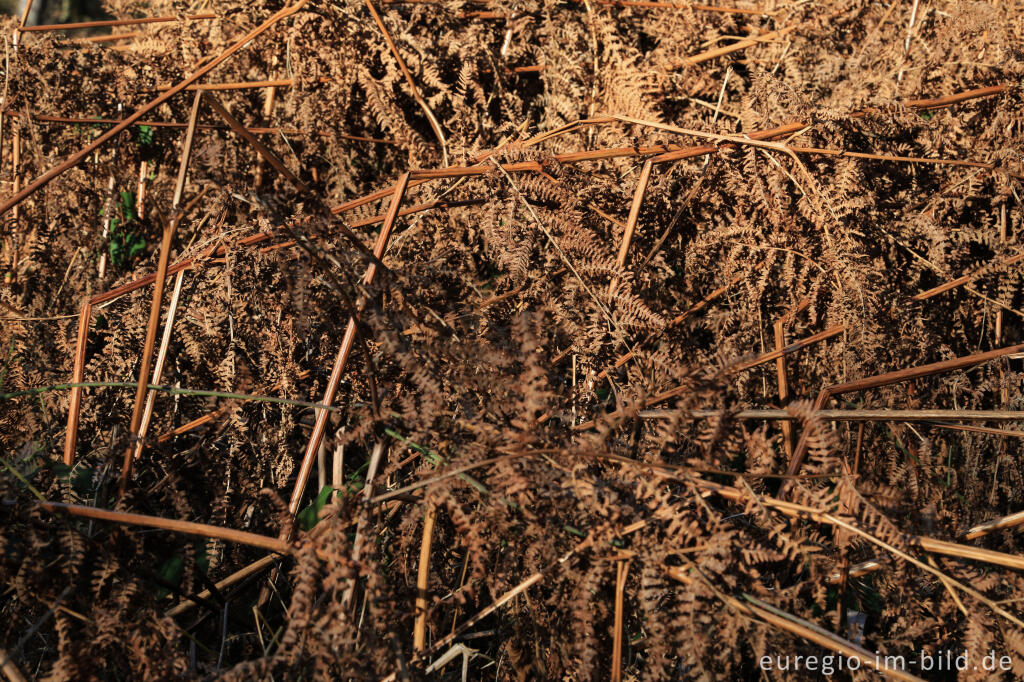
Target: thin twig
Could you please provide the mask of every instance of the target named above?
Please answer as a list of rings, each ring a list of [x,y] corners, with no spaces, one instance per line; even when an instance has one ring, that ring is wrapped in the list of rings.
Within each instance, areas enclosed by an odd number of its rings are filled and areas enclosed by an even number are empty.
[[[371,0],[364,1],[373,18],[382,33],[389,48],[397,62],[412,92],[413,97],[425,114],[441,148],[443,166],[448,166],[448,154],[446,140],[441,126],[427,103],[423,98],[414,80],[387,29]]]
[[[141,453],[142,442],[136,442],[140,434],[152,358],[162,306],[162,301],[173,240],[180,217],[179,208],[183,195],[200,106],[201,94],[197,92],[194,98],[189,120],[190,124],[182,149],[175,191],[172,201],[172,217],[168,220],[161,217],[163,224],[163,233],[146,336],[141,359],[141,365],[129,433],[131,440],[125,452],[119,488],[122,497],[131,474],[133,460]]]
[[[207,538],[214,538],[261,548],[285,555],[293,553],[293,548],[291,544],[275,538],[218,526],[131,513],[106,510],[84,506],[45,501],[37,503],[38,508],[53,513],[64,513],[76,516],[125,524],[156,528]]]

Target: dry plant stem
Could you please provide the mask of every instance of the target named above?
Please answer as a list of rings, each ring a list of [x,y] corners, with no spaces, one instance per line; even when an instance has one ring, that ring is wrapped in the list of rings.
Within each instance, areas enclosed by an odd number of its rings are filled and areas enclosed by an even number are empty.
[[[363,492],[363,501],[364,505],[358,520],[352,550],[351,559],[354,564],[358,564],[361,559],[362,549],[365,538],[365,524],[371,512],[368,508],[368,502],[373,498],[373,485],[383,457],[384,447],[383,441],[379,440],[375,443],[369,462]],[[342,596],[342,602],[346,613],[351,604],[357,581],[351,580]]]
[[[40,25],[22,28],[22,32],[38,32],[57,31],[111,27],[118,27],[156,23],[178,22],[183,18],[175,16],[159,16],[157,17],[113,20],[107,20],[73,23]],[[191,21],[217,18],[215,13],[203,13],[184,17],[184,21]]]
[[[465,622],[445,637],[437,641],[423,654],[418,659],[423,660],[449,646],[466,631],[541,580],[549,573],[561,566],[576,554],[593,545],[593,534],[576,546],[565,553],[556,561],[544,568],[532,574]],[[621,530],[620,535],[629,534],[646,526],[646,522],[640,521]],[[397,674],[393,673],[380,681],[382,682],[394,682]]]
[[[636,187],[622,240],[616,261],[616,268],[621,271],[625,268],[629,249],[642,206],[645,193],[649,184],[652,168],[652,162],[649,158],[643,165]],[[611,302],[619,280],[618,276],[612,276],[608,290],[608,298]]]
[[[849,567],[848,572],[849,577],[859,577],[882,569],[884,566],[876,560],[871,560],[855,564]],[[826,582],[834,584],[840,582],[841,576],[839,572],[833,572],[826,578]]]
[[[723,143],[716,146],[702,146],[683,148],[676,145],[661,145],[646,147],[624,147],[553,155],[555,162],[564,163],[657,155],[654,159],[655,164],[697,157],[718,152],[722,148],[732,148],[732,143]],[[904,106],[917,109],[929,109],[946,107],[969,100],[1000,95],[1009,89],[1005,84],[966,91],[945,97],[903,101]],[[493,165],[417,172],[408,187],[415,187],[431,178],[454,177],[461,175],[482,175],[492,171]],[[519,144],[523,148],[538,144],[555,135],[575,129],[582,125],[606,124],[616,120],[608,117],[583,119],[537,135]],[[808,123],[796,122],[774,128],[746,133],[752,140],[763,140],[788,136],[805,129]],[[333,213],[340,214],[390,196],[396,188],[392,186],[338,205],[332,209]],[[504,164],[503,169],[510,171],[542,170],[540,163],[531,162],[523,164]],[[867,108],[849,113],[848,118],[855,119],[877,112],[876,108]],[[498,150],[491,150],[477,155],[473,161],[478,164],[493,155]]]
[[[196,94],[207,101],[211,108],[227,122],[230,128],[249,142],[261,157],[268,161],[277,171],[283,175],[304,194],[315,196],[315,192],[292,172],[277,155],[264,145],[243,125],[211,94],[207,90]]]
[[[113,207],[114,193],[116,185],[116,179],[113,170],[113,164],[108,179],[108,196],[105,203],[102,235],[104,243],[106,243],[109,235],[109,230],[113,215]],[[100,279],[104,278],[106,270],[107,254],[105,250],[100,256],[98,267],[98,274]],[[115,147],[112,161],[116,161],[117,155],[117,148]],[[118,107],[118,112],[120,113],[122,106],[119,102]]]
[[[64,462],[70,466],[74,460],[83,387],[77,384],[84,383],[85,352],[89,326],[93,307],[112,301],[155,282],[157,274],[153,273],[92,297],[84,302],[79,318],[79,324],[73,373],[71,394],[64,452]],[[168,267],[167,276],[195,267],[205,259],[215,255],[222,256],[226,252],[224,246],[212,246],[196,258],[185,259]],[[262,233],[244,238],[237,242],[240,247],[268,240],[273,235]],[[190,428],[195,428],[212,420],[214,416],[208,415],[194,422]],[[182,433],[190,429],[185,426],[171,434]],[[166,434],[161,437],[161,442],[168,440],[172,435]]]
[[[966,421],[1024,421],[1024,411],[913,409],[822,409],[817,411],[818,416],[825,421],[878,422],[932,422],[961,420]],[[737,420],[798,421],[802,418],[783,409],[746,409],[728,414],[729,418]],[[716,418],[724,415],[721,410],[684,410],[683,417],[695,419]],[[671,418],[680,413],[675,410],[643,410],[636,415],[643,418]],[[936,426],[952,427],[956,425],[935,423]],[[1024,432],[1010,432],[1015,434]]]
[[[4,649],[0,647],[0,661],[2,661],[1,669],[8,682],[27,682],[27,678],[25,678],[19,669],[11,659],[10,654]]]
[[[264,98],[264,107],[262,113],[264,122],[268,122],[271,120],[276,99],[277,87],[270,86],[265,89]],[[259,157],[254,172],[254,183],[257,188],[261,186],[263,181],[263,159]]]
[[[761,620],[773,626],[796,635],[822,647],[840,654],[848,659],[856,658],[865,666],[873,668],[894,679],[922,682],[921,678],[911,675],[895,668],[882,667],[879,662],[879,657],[867,650],[819,627],[810,622],[775,608],[744,593],[742,601],[712,588],[718,597],[729,607],[755,620]],[[671,578],[688,585],[693,583],[695,578],[690,576],[683,567],[666,567],[665,572]]]
[[[701,311],[745,276],[747,272],[739,272],[724,285],[715,290],[703,299],[672,319],[666,327],[668,329],[680,324],[691,316]],[[616,360],[611,369],[615,369],[623,365],[635,356],[634,351],[628,351]],[[606,369],[599,373],[597,379],[603,379],[608,376],[610,369]]]
[[[819,410],[833,397],[844,394],[893,384],[965,368],[1007,355],[1024,352],[1024,344],[1017,344],[1012,346],[944,361],[896,371],[841,384],[837,384],[823,388],[815,402],[814,409]],[[808,448],[807,435],[806,430],[802,435],[787,469],[787,474],[792,475],[798,473]]]
[[[804,297],[796,306],[774,323],[774,338],[777,352],[781,352],[785,347],[785,338],[784,327],[794,319],[801,312],[809,306],[810,298]],[[790,395],[786,368],[785,357],[781,354],[776,361],[779,404],[784,405],[788,402]],[[785,449],[788,457],[792,456],[794,446],[792,428],[791,423],[787,420],[781,424]]]
[[[916,545],[928,552],[989,563],[1019,570],[1024,570],[1024,557],[972,547],[921,536],[906,535],[907,544]],[[804,518],[820,523],[842,527],[859,535],[869,535],[838,518],[822,511],[779,499],[759,495],[755,498],[760,505],[777,510],[787,516],[794,518]],[[695,486],[736,502],[743,502],[750,499],[750,491],[714,483],[701,479],[688,478]],[[876,543],[880,542],[872,536],[869,540]]]
[[[314,425],[301,465],[289,505],[289,512],[293,517],[298,511],[306,484],[312,468],[319,445],[324,435],[329,414],[326,410],[319,410]],[[357,332],[358,320],[350,316],[340,349],[333,366],[322,403],[326,405],[331,405],[342,377],[348,357],[351,352]],[[374,256],[379,260],[384,254],[409,182],[409,172],[399,177],[396,193],[392,197],[388,211],[373,250]],[[370,263],[362,280],[367,286],[373,282],[377,269],[375,264]]]
[[[820,341],[830,339],[847,331],[847,325],[837,325],[777,350],[764,354],[746,362],[728,368],[728,374],[737,373],[783,357]]]
[[[1024,628],[1024,622],[981,593],[954,579],[928,564],[919,560],[865,531],[831,514],[823,514],[822,520],[849,531],[888,551],[892,554],[922,569],[940,579],[945,585],[956,588],[983,604],[1019,628]],[[970,548],[929,538],[916,538],[916,544],[930,552],[946,554]],[[980,558],[985,550],[975,550],[974,558]]]
[[[417,593],[415,610],[416,616],[414,628],[414,650],[418,653],[423,651],[426,647],[426,626],[428,602],[427,597],[429,584],[430,562],[434,528],[436,517],[436,508],[433,504],[428,503],[424,522],[420,552],[417,579]]]
[[[973,273],[949,281],[913,296],[910,300],[919,301],[923,301],[950,290],[967,284],[983,276],[989,271],[992,266],[986,266]],[[1007,258],[993,265],[997,267],[1012,265],[1024,261],[1024,254],[1018,254],[1018,255]]]
[[[845,324],[818,333],[789,345],[778,351],[773,351],[757,357],[749,361],[725,368],[725,374],[734,374],[760,365],[803,349],[817,342],[831,338],[840,334],[846,329]],[[685,387],[676,387],[657,394],[644,401],[643,407],[647,408],[683,394],[689,389]],[[572,427],[576,430],[584,430],[592,428],[597,424],[596,419]],[[603,417],[607,420],[625,416],[626,412],[620,410]],[[631,352],[621,358],[614,366],[619,366],[633,356]],[[599,377],[607,376],[607,369]],[[639,415],[644,412],[633,413]]]
[[[766,33],[757,37],[743,39],[725,46],[706,51],[669,64],[666,68],[674,70],[687,66],[691,66],[739,51],[760,43],[772,41],[789,34],[801,27],[802,23]]]
[[[940,429],[979,433],[1018,438],[1024,438],[1024,431],[1020,430],[1004,429],[964,424],[956,424],[940,422],[936,422],[932,425]]]
[[[675,214],[667,227],[648,253],[636,268],[636,272],[642,272],[664,245],[672,233],[687,207],[696,196],[702,185],[707,173],[708,166],[706,164],[704,170],[701,175],[694,183],[681,202]]]
[[[146,177],[148,173],[148,161],[144,159],[140,163],[139,177],[137,186],[136,197],[136,204],[138,215],[141,220],[145,220],[146,214]]]
[[[306,5],[309,0],[297,0],[294,4],[287,6],[273,15],[268,19],[182,81],[137,110],[84,148],[72,155],[63,162],[34,180],[22,190],[17,192],[0,206],[0,217],[56,178],[83,161],[95,150],[103,146],[112,139],[146,115],[204,76],[282,20],[296,13]]]
[[[147,329],[146,339],[142,353],[137,389],[129,431],[130,441],[125,451],[119,486],[120,495],[123,496],[130,477],[140,428],[153,352],[156,340],[170,250],[172,246],[176,219],[172,217],[171,221],[164,221],[163,233],[160,256]]]
[[[269,555],[250,564],[214,584],[218,590],[222,590],[242,580],[267,568],[280,558],[276,555]],[[170,617],[175,617],[197,605],[196,601],[186,600],[166,611],[165,616]],[[212,592],[208,589],[197,595],[200,600],[210,599]]]
[[[32,114],[24,118],[40,123],[79,125],[106,124],[114,125],[123,122],[124,118],[114,118],[62,117],[36,114]],[[303,135],[304,131],[296,129],[277,127],[248,127],[248,131],[253,134],[270,135]],[[164,128],[186,129],[188,125],[186,122],[140,120],[135,122],[131,125]],[[340,138],[381,144],[396,145],[402,144],[397,140],[373,138],[362,136],[355,136],[342,133],[332,133]],[[199,124],[196,129],[203,130],[228,130],[230,126],[210,124]],[[3,111],[4,116],[18,117],[22,115],[17,112]]]
[[[12,145],[12,160],[13,190],[16,194],[20,191],[21,187],[20,156],[21,158],[21,129],[20,125],[13,126]],[[14,206],[13,217],[16,224],[19,219],[20,210],[18,206]],[[15,261],[13,269],[16,273],[17,262]]]
[[[92,303],[87,299],[83,304],[80,314],[72,379],[72,383],[79,384],[83,382],[87,338],[92,314]],[[68,423],[65,436],[64,464],[70,467],[74,462],[81,403],[83,389],[77,385],[70,392]]]
[[[113,511],[78,505],[73,505],[44,501],[36,504],[39,508],[52,513],[64,513],[76,516],[119,523],[160,529],[207,538],[212,538],[262,548],[284,555],[290,554],[294,551],[291,544],[279,539],[217,526],[131,513]]]
[[[184,271],[177,273],[174,287],[165,320],[163,333],[151,379],[149,383],[155,385],[160,384],[179,301],[184,277]],[[153,411],[155,400],[155,391],[148,390],[134,455],[135,460],[140,458]]]
[[[114,42],[120,40],[125,40],[138,38],[144,35],[142,32],[132,32],[130,33],[116,34],[100,36],[95,36],[79,39],[84,42],[95,43]]]
[[[438,141],[441,148],[443,166],[448,166],[448,154],[446,140],[442,129],[434,114],[422,96],[414,80],[381,18],[371,0],[364,0],[367,7],[380,30],[387,44],[402,72],[415,100],[423,111]]]
[[[613,645],[611,675],[612,682],[622,682],[622,652],[624,604],[624,590],[630,564],[630,560],[620,560],[616,562],[617,568],[615,600],[615,610],[613,632]]]
[[[979,538],[998,530],[1014,528],[1024,524],[1024,512],[1018,512],[1013,514],[989,521],[970,528],[963,536],[964,539],[971,540]]]
[[[271,79],[269,80],[232,82],[222,83],[207,83],[195,84],[188,87],[187,90],[220,91],[241,90],[267,88],[288,87],[294,85],[294,79]],[[168,84],[157,86],[156,91],[163,91],[171,88],[174,85]]]
[[[259,155],[269,163],[276,170],[283,175],[305,195],[330,216],[330,211],[323,203],[320,197],[294,173],[290,170],[276,154],[262,143],[224,107],[220,103],[213,95],[207,92],[197,92],[197,96],[202,96],[213,109],[219,115],[226,121],[230,128],[250,143]],[[359,238],[346,225],[335,222],[335,227],[362,253],[377,263],[380,263],[379,257],[372,255]],[[321,260],[316,252],[311,249],[307,249],[315,259]],[[299,236],[293,234],[298,241]]]
[[[785,359],[781,354],[776,361],[776,367],[779,404],[786,404],[789,399],[789,390]],[[785,450],[788,457],[792,457],[794,445],[793,440],[792,426],[789,421],[783,421],[781,425]],[[785,340],[783,319],[774,322],[774,339],[777,351],[781,351],[785,346]]]
[[[149,377],[153,351],[155,345],[170,255],[175,232],[180,218],[179,207],[183,196],[185,183],[194,140],[195,128],[200,107],[200,93],[195,94],[190,115],[190,124],[182,149],[176,186],[172,201],[172,215],[170,220],[161,219],[164,224],[163,235],[151,306],[146,339],[142,355],[137,389],[129,433],[131,441],[126,450],[120,483],[120,493],[123,494],[131,473],[133,459],[141,454],[142,443],[136,440],[141,434],[142,415],[147,393],[147,381]],[[168,317],[168,325],[172,321]]]

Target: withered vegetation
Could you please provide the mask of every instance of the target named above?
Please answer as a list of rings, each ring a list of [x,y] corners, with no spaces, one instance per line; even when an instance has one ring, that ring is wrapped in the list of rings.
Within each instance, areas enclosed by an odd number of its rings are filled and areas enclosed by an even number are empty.
[[[8,679],[509,679],[622,680],[757,679],[762,656],[841,655],[863,663],[843,678],[869,679],[876,655],[965,650],[977,662],[992,650],[1013,660],[1006,677],[1024,678],[1024,561],[1015,527],[1024,521],[1022,229],[1024,2],[735,0],[730,6],[627,0],[273,0],[263,1],[107,0],[115,25],[60,31],[4,20],[0,287],[0,661]],[[819,678],[820,672],[764,672],[770,679]],[[963,680],[992,677],[981,668],[960,673]]]

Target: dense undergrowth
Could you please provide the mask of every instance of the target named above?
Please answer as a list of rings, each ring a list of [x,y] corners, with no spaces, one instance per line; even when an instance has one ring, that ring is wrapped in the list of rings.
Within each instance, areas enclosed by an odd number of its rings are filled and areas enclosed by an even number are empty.
[[[0,654],[6,674],[51,679],[419,679],[820,679],[821,672],[762,670],[761,657],[840,654],[864,664],[839,676],[866,679],[875,655],[950,651],[1009,656],[1007,679],[1024,676],[1020,543],[1013,526],[964,538],[966,529],[1022,509],[1021,421],[1007,412],[1022,410],[1021,173],[1024,3],[737,0],[731,7],[593,0],[380,3],[310,0],[200,80],[251,85],[210,93],[286,166],[282,174],[202,98],[180,213],[172,206],[194,91],[177,94],[3,214],[0,303],[0,547]],[[6,198],[96,139],[285,7],[284,2],[107,1],[115,18],[171,16],[173,21],[113,28],[129,38],[87,43],[74,33],[28,32],[5,44],[1,173]],[[167,221],[176,225],[158,335],[146,345],[153,286],[148,280],[120,296],[102,295],[156,272]],[[145,353],[161,359],[144,443],[121,484],[125,452],[138,446],[136,386]],[[41,500],[200,523],[194,535],[68,513]],[[985,357],[822,394],[825,387],[1000,349]],[[817,410],[913,410],[854,419]],[[374,278],[360,243],[384,247]],[[959,672],[960,679],[990,679],[981,669]],[[281,541],[272,557],[256,537]],[[327,390],[333,410],[316,424]],[[388,217],[393,195],[407,214]]]

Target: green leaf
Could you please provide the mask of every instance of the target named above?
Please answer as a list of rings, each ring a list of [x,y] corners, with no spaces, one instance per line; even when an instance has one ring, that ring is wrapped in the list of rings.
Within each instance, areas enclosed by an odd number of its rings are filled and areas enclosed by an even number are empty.
[[[145,238],[135,232],[127,236],[126,243],[128,250],[127,257],[130,262],[133,259],[144,252],[147,244]]]
[[[111,260],[115,265],[120,266],[124,263],[123,254],[123,249],[119,239],[113,238],[108,244],[108,249]]]
[[[135,196],[133,192],[129,191],[122,191],[120,194],[122,210],[125,222],[131,222],[135,220],[137,216],[135,209]]]
[[[157,573],[160,579],[175,586],[180,586],[184,571],[184,558],[180,555],[176,555],[163,564],[163,565]],[[157,588],[157,598],[162,599],[170,594],[170,590],[161,586]]]
[[[62,483],[70,486],[79,497],[86,498],[92,496],[95,491],[94,482],[96,471],[94,467],[83,466],[69,467],[62,462],[53,462],[50,468]]]
[[[328,485],[323,487],[313,502],[299,513],[297,516],[301,528],[306,531],[310,530],[318,523],[320,511],[325,507],[334,488]]]
[[[137,139],[140,146],[152,145],[154,138],[154,130],[152,126],[144,125],[138,126],[138,132]]]

